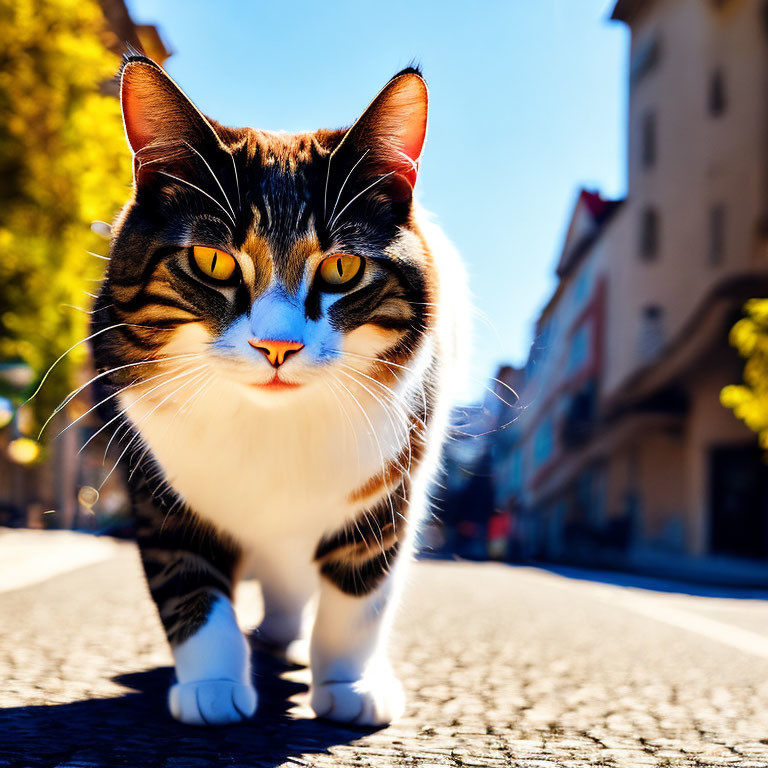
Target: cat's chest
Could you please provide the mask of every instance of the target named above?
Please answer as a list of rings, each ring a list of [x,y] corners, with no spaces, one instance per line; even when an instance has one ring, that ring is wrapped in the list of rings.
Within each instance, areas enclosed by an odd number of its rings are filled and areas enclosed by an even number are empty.
[[[240,396],[236,389],[222,384],[221,388],[212,387],[186,412],[168,406],[152,410],[154,404],[135,400],[128,412],[163,469],[167,482],[203,517],[241,540],[262,544],[265,538],[283,535],[317,537],[341,524],[356,512],[348,498],[401,452],[407,428],[392,411],[385,412],[377,403],[362,396],[352,403],[318,393],[311,399],[283,407],[263,408]],[[130,405],[126,398],[121,407]]]

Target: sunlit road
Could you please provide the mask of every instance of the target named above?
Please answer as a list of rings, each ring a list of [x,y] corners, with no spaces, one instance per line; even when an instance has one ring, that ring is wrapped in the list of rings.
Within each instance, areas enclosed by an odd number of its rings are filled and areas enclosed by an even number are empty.
[[[489,564],[423,562],[415,568],[394,641],[395,665],[409,692],[408,716],[397,724],[377,732],[343,729],[310,718],[301,703],[306,673],[259,656],[257,662],[262,709],[249,725],[201,731],[172,723],[165,711],[164,692],[171,677],[169,652],[141,576],[136,552],[131,544],[110,544],[81,554],[88,564],[72,569],[81,556],[76,537],[52,541],[49,534],[29,534],[24,548],[0,534],[0,766],[70,767],[115,766],[194,768],[208,766],[532,766],[768,766],[768,602],[756,599],[728,599],[660,592],[568,578],[540,570]],[[256,591],[245,586],[241,603],[242,621],[253,621],[259,612]],[[52,568],[54,551],[71,553]]]

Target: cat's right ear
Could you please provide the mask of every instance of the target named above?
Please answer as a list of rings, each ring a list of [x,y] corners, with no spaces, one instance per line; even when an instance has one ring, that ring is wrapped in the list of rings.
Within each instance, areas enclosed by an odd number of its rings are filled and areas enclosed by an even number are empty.
[[[208,142],[220,143],[217,134],[207,119],[161,67],[152,60],[142,56],[129,56],[124,59],[120,74],[120,95],[124,125],[127,139],[135,158],[135,171],[145,168],[165,157],[172,160],[187,154],[186,145],[199,146]]]

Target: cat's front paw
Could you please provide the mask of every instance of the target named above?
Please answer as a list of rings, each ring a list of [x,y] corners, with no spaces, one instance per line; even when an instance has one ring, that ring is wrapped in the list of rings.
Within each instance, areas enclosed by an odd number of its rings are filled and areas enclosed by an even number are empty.
[[[169,691],[169,709],[174,718],[186,724],[199,725],[223,725],[241,722],[251,717],[256,710],[257,696],[253,686],[228,680],[204,680],[174,684]]]
[[[290,663],[299,666],[309,666],[310,662],[310,658],[309,641],[305,639],[301,638],[293,641],[285,648],[285,658]]]
[[[402,715],[405,707],[405,698],[402,686],[399,680],[392,676],[382,676],[372,680],[363,679],[351,682],[331,681],[312,686],[310,705],[317,716],[340,722],[344,722],[367,726],[379,726],[391,723]]]

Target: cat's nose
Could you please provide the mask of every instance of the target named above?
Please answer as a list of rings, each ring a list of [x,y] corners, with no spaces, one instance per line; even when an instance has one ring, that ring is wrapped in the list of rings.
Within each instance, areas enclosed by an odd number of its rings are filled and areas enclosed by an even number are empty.
[[[260,351],[265,355],[272,366],[276,368],[282,365],[289,356],[296,353],[302,349],[305,345],[298,342],[278,340],[262,339],[250,339],[249,344],[256,349]]]

